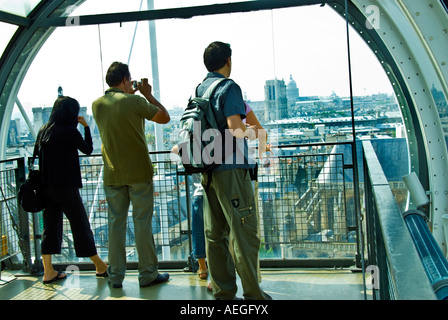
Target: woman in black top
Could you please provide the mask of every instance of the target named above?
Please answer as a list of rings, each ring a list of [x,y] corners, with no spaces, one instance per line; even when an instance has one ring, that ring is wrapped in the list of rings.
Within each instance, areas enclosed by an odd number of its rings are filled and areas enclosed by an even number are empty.
[[[75,250],[78,257],[89,257],[95,265],[97,276],[107,277],[107,266],[97,255],[94,239],[83,203],[79,191],[82,186],[78,150],[88,155],[92,153],[93,147],[90,129],[84,118],[78,115],[80,108],[79,104],[75,99],[68,97],[60,97],[55,102],[48,122],[40,129],[36,143],[39,154],[39,166],[42,176],[43,193],[45,206],[43,213],[43,221],[44,227],[41,246],[44,269],[43,283],[49,283],[66,277],[65,273],[52,269],[51,254],[60,254],[61,250],[63,227],[63,212],[69,220],[73,236]],[[84,126],[85,134],[84,140],[77,128],[78,122]]]

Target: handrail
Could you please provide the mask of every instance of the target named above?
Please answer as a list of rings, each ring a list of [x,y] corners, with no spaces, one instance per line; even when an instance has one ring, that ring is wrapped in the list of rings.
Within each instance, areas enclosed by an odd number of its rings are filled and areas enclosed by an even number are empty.
[[[427,216],[422,211],[418,210],[409,210],[403,213],[403,218],[405,221],[423,264],[427,275],[434,289],[435,293],[439,300],[448,300],[448,262],[440,247],[431,232],[427,224]]]
[[[379,293],[379,299],[416,300],[435,300],[436,296],[429,280],[425,272],[424,268],[407,227],[404,221],[378,159],[370,141],[363,141],[365,188],[367,225],[368,229],[367,236],[369,250],[368,254],[369,264],[378,267],[379,275],[379,287],[374,286],[375,294]]]

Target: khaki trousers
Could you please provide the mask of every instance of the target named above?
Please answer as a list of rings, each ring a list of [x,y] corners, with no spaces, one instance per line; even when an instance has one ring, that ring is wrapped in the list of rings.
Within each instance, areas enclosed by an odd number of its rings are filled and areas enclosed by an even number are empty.
[[[120,186],[104,186],[108,207],[109,235],[109,267],[108,271],[110,278],[111,284],[122,284],[126,271],[126,237],[128,213],[130,202],[133,207],[133,212],[132,216],[134,224],[135,236],[135,244],[138,254],[138,269],[139,275],[138,279],[141,286],[146,285],[156,279],[158,275],[158,261],[152,231],[153,201],[153,185],[151,181],[150,183],[144,183]]]
[[[235,268],[240,277],[243,288],[244,299],[259,300],[270,299],[270,297],[260,289],[258,278],[258,252],[260,244],[260,240],[257,234],[258,224],[253,188],[248,170],[244,169],[232,169],[212,173],[210,185],[207,190],[208,174],[203,174],[201,182],[205,189],[204,206],[204,227],[206,243],[206,252],[214,296],[218,299],[234,299],[237,291]],[[232,240],[234,253],[233,258],[229,250],[229,236]]]

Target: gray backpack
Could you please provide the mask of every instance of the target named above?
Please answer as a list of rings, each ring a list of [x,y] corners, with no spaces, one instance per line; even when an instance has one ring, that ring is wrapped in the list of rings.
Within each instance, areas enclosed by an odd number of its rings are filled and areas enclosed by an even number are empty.
[[[190,174],[208,172],[222,162],[223,147],[222,142],[222,134],[219,130],[214,112],[210,103],[210,99],[213,95],[217,87],[225,78],[219,78],[209,87],[202,97],[196,97],[196,91],[189,100],[188,104],[180,120],[180,128],[178,148],[181,161],[186,172]]]

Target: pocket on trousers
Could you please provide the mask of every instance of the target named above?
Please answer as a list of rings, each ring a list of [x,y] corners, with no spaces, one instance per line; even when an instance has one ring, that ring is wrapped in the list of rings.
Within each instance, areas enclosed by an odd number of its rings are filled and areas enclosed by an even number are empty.
[[[258,224],[256,212],[254,207],[252,206],[248,206],[250,207],[244,207],[240,209],[237,210],[240,221],[241,224],[243,228],[248,228],[253,229],[256,233],[257,229],[257,224]]]

